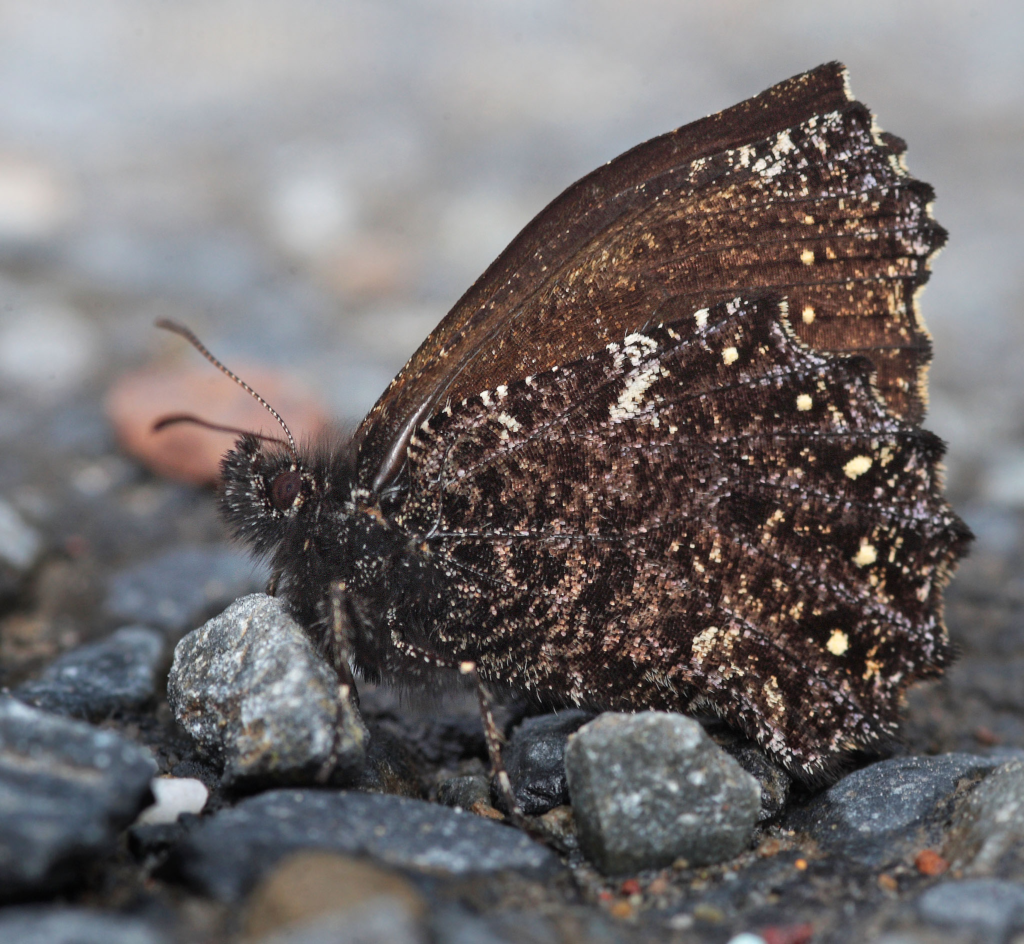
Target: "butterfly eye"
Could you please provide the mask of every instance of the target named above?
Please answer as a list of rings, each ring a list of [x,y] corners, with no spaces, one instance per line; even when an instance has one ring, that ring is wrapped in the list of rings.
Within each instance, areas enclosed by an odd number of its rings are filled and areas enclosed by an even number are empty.
[[[301,477],[298,471],[290,470],[281,473],[275,477],[271,489],[271,497],[272,503],[277,510],[283,512],[290,508],[301,489]]]

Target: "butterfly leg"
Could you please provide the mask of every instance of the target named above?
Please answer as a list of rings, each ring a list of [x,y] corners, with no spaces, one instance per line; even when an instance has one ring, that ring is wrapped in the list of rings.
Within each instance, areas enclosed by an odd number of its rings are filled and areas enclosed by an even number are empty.
[[[345,607],[347,591],[344,581],[337,581],[331,585],[330,594],[331,620],[331,661],[338,675],[340,684],[348,687],[357,706],[359,702],[354,678],[351,669],[352,646],[349,621]]]
[[[332,661],[338,676],[337,697],[338,706],[335,727],[334,743],[330,753],[315,777],[317,783],[327,783],[338,761],[339,746],[347,732],[362,727],[358,712],[359,703],[357,690],[350,666],[351,647],[348,620],[345,609],[346,589],[343,582],[339,581],[332,585],[330,592]]]
[[[501,748],[503,737],[494,719],[494,704],[492,696],[480,676],[475,662],[468,660],[455,664],[432,654],[404,640],[397,632],[392,632],[392,641],[396,648],[408,657],[440,668],[455,669],[462,675],[471,678],[476,687],[492,774],[511,823],[563,855],[568,852],[566,844],[539,820],[524,813],[518,803],[502,758]]]
[[[276,597],[280,580],[282,574],[280,570],[274,570],[268,580],[265,592],[268,596]]]
[[[494,704],[493,699],[480,676],[475,663],[471,661],[465,661],[459,664],[459,674],[470,677],[475,683],[493,779],[497,784],[498,791],[513,823],[520,828],[528,829],[528,823],[525,815],[519,806],[506,769],[502,759],[501,748],[503,737],[494,719]]]
[[[494,702],[479,674],[475,661],[466,661],[456,664],[436,656],[402,639],[397,633],[393,631],[392,640],[396,648],[406,656],[433,666],[450,669],[457,669],[460,674],[471,678],[476,687],[486,742],[493,775],[510,819],[514,825],[524,829],[529,829],[528,820],[517,803],[511,783],[501,757],[501,745],[503,738],[494,719]]]

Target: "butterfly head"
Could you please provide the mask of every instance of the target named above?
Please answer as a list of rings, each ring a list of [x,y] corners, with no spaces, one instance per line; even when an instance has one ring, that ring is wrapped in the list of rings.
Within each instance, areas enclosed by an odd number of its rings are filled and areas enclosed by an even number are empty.
[[[253,434],[246,434],[239,439],[234,449],[227,453],[221,463],[222,493],[221,503],[224,516],[236,536],[260,555],[272,551],[304,516],[303,510],[320,489],[313,473],[298,456],[274,442],[268,442]]]

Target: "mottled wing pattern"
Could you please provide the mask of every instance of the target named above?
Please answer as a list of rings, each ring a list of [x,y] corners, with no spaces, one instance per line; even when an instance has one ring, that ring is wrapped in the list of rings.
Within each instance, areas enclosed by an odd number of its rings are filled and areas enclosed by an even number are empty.
[[[647,324],[667,299],[677,298],[694,310],[761,287],[789,298],[796,334],[817,350],[868,355],[890,411],[912,422],[922,419],[926,398],[924,371],[930,358],[930,342],[915,303],[915,292],[928,279],[928,260],[946,237],[930,215],[931,187],[908,176],[901,159],[902,141],[877,131],[868,108],[849,97],[844,68],[835,62],[791,79],[742,104],[640,145],[579,181],[539,214],[459,302],[401,372],[360,427],[364,471],[378,488],[399,472],[410,432],[446,398],[459,399],[492,386],[496,376],[510,383],[596,351]]]
[[[448,581],[447,608],[431,639],[438,652],[478,661],[483,677],[593,707],[710,709],[748,733],[791,768],[816,777],[848,751],[880,745],[895,729],[901,692],[911,680],[935,674],[950,658],[941,615],[941,589],[965,539],[965,531],[940,494],[937,466],[943,448],[935,437],[890,415],[873,387],[866,358],[823,356],[798,342],[777,297],[739,298],[685,315],[680,303],[664,307],[665,324],[626,336],[583,358],[446,404],[419,426],[408,451],[410,489],[394,521],[419,541]]]

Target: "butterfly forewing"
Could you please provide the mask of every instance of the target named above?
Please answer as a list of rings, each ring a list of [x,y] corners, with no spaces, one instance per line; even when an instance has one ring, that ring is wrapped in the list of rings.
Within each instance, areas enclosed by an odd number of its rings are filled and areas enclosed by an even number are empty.
[[[571,361],[643,328],[666,301],[675,298],[691,311],[760,287],[788,296],[798,336],[822,351],[863,353],[870,358],[890,411],[914,422],[924,413],[923,370],[930,356],[928,336],[915,308],[914,292],[928,277],[927,260],[945,237],[928,213],[931,189],[907,176],[892,141],[875,130],[868,109],[848,97],[843,67],[834,63],[789,80],[738,106],[641,145],[578,182],[542,212],[466,294],[399,375],[360,428],[364,484],[378,488],[394,479],[404,464],[409,434],[438,404],[494,386],[494,377],[509,383]]]
[[[738,298],[640,332],[566,365],[447,404],[422,423],[409,445],[409,491],[395,522],[421,540],[445,577],[452,601],[433,632],[434,645],[452,657],[475,659],[487,677],[552,699],[602,707],[710,708],[746,731],[785,763],[812,776],[828,769],[840,753],[882,743],[895,729],[900,691],[913,679],[932,673],[948,660],[937,597],[964,535],[938,491],[934,468],[941,449],[935,438],[888,414],[870,381],[870,361],[816,354],[795,338],[778,297]]]

